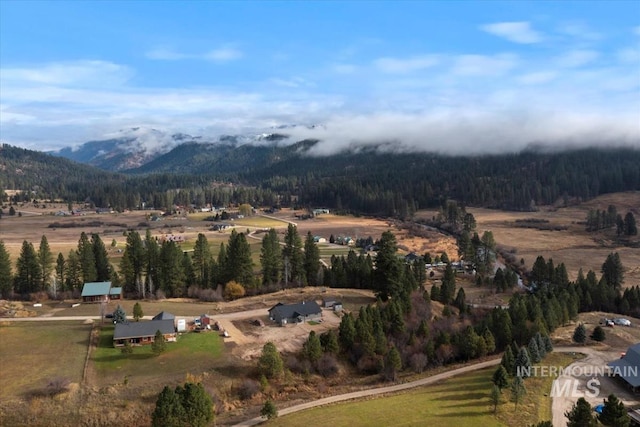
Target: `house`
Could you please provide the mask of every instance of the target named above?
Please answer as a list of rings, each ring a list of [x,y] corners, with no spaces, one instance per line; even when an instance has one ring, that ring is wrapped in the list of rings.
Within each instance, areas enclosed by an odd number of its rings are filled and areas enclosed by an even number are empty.
[[[630,347],[629,347],[627,351],[621,358],[608,363],[607,365],[609,368],[612,375],[622,378],[633,390],[634,392],[640,390],[640,343],[638,343]]]
[[[88,282],[83,285],[82,295],[83,302],[107,302],[111,299],[121,299],[122,288],[116,287],[112,287],[112,282]]]
[[[285,304],[279,303],[268,310],[270,319],[278,324],[283,325],[290,323],[300,323],[315,320],[320,320],[322,317],[322,310],[318,304],[314,301],[303,302],[295,304]]]
[[[406,263],[412,263],[416,261],[416,260],[420,260],[423,258],[414,252],[411,252],[404,257]]]
[[[115,327],[113,341],[115,347],[119,347],[124,346],[127,341],[132,345],[144,345],[153,343],[158,329],[162,334],[167,342],[174,342],[178,339],[174,323],[174,319],[163,319],[161,320],[156,320],[137,322],[116,323]]]

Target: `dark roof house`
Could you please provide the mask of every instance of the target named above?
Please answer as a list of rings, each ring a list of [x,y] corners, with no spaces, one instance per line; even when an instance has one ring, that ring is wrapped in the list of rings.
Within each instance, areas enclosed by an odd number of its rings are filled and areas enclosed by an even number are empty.
[[[115,325],[114,336],[114,346],[123,346],[127,341],[133,345],[139,345],[150,344],[154,342],[156,332],[159,330],[164,336],[166,341],[172,342],[176,341],[176,331],[173,319],[164,319],[162,320],[152,320],[150,321],[118,323]]]
[[[305,301],[295,304],[286,304],[278,303],[269,310],[269,315],[271,320],[282,325],[289,323],[299,323],[311,320],[319,320],[322,316],[322,308],[314,301]]]
[[[614,376],[619,376],[631,386],[634,390],[640,386],[640,343],[638,343],[628,348],[628,349],[624,356],[607,364]]]

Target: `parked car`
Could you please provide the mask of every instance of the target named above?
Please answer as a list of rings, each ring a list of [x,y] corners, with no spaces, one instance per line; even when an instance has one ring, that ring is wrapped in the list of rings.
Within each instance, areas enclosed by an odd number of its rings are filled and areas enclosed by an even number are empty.
[[[600,324],[605,326],[612,327],[615,325],[614,321],[610,319],[605,318],[600,321]]]
[[[631,322],[627,319],[623,318],[615,318],[617,319],[613,319],[614,324],[624,326],[631,326]]]
[[[114,317],[113,313],[107,313],[106,315],[105,313],[105,318],[110,319],[112,319]]]

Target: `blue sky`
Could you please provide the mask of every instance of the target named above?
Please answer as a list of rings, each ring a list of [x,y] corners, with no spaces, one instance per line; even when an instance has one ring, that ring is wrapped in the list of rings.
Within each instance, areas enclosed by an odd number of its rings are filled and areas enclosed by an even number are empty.
[[[389,142],[398,149],[452,152],[496,152],[517,150],[532,143],[574,145],[622,144],[640,146],[640,2],[591,1],[573,2],[482,1],[382,2],[357,1],[287,2],[56,1],[46,2],[1,0],[0,5],[0,141],[31,148],[52,149],[110,136],[119,130],[138,126],[210,136],[231,133],[262,132],[282,124],[323,125],[312,130],[301,127],[291,132],[297,137],[315,136],[323,140],[318,152],[329,153],[350,146]]]

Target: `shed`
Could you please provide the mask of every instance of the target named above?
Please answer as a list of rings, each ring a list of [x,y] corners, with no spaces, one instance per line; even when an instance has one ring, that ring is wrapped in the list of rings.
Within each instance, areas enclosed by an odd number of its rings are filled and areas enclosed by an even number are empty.
[[[333,306],[333,311],[336,312],[341,312],[343,310],[343,306],[342,302],[335,302]]]
[[[630,346],[624,356],[607,364],[613,375],[621,378],[636,392],[640,387],[640,343]]]

